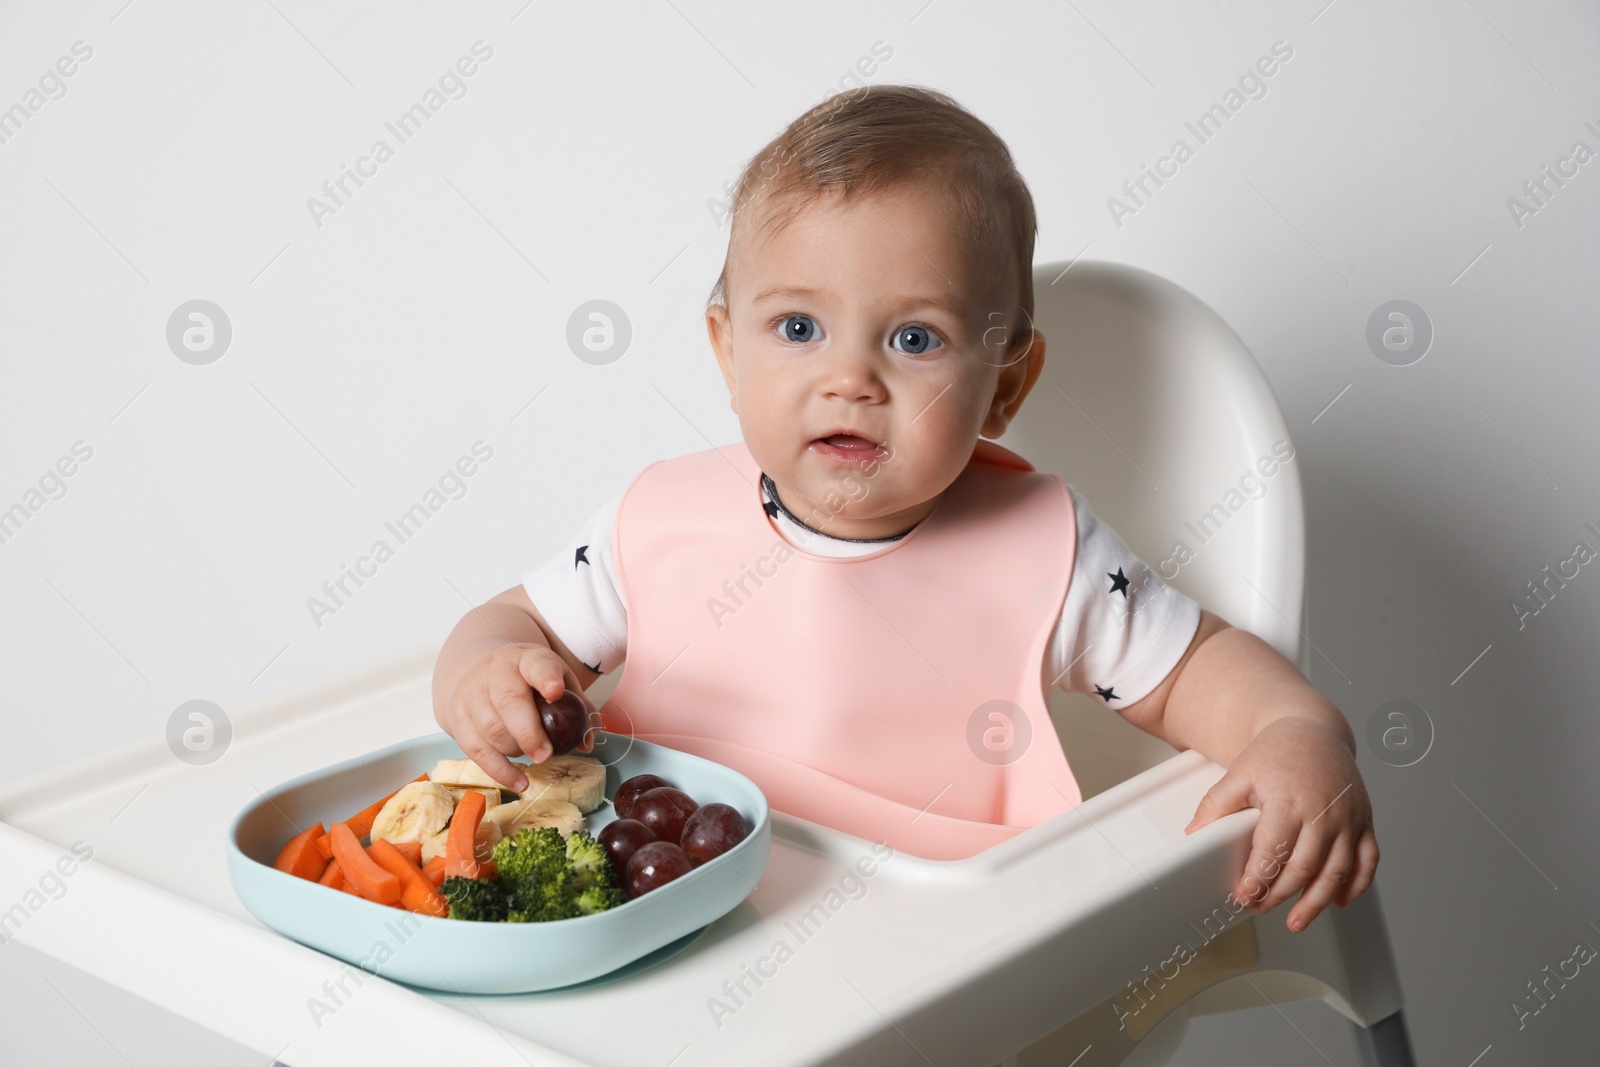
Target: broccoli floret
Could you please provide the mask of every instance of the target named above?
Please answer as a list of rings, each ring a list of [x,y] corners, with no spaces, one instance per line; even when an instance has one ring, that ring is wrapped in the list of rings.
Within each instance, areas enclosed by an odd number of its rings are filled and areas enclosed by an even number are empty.
[[[592,887],[615,888],[619,881],[606,849],[584,830],[574,830],[567,838],[565,854],[574,889],[581,891]]]
[[[618,906],[626,901],[626,894],[620,888],[595,885],[581,891],[574,900],[577,913],[581,915],[594,914]]]
[[[507,918],[508,904],[504,890],[495,882],[449,875],[439,888],[449,903],[449,918],[472,921],[502,921]]]
[[[625,902],[626,896],[619,887],[617,875],[606,851],[587,831],[575,830],[565,837],[554,827],[526,827],[496,844],[491,855],[499,875],[497,890],[504,922],[547,922],[596,913]]]
[[[573,899],[575,895],[570,888],[570,880],[565,870],[557,870],[550,876],[538,882],[524,881],[510,897],[510,920],[525,922],[545,922],[575,917],[579,914]]]
[[[565,865],[565,845],[559,830],[552,827],[524,827],[509,837],[502,838],[492,849],[491,857],[496,867],[500,881],[513,892],[524,883],[537,884]]]

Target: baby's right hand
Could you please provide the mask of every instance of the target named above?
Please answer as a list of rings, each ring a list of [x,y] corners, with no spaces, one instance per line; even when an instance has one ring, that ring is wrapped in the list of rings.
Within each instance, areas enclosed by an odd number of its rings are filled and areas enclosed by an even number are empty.
[[[569,687],[583,701],[590,724],[599,725],[599,715],[584,695],[568,665],[550,648],[537,642],[515,643],[496,640],[462,651],[455,679],[434,696],[436,721],[489,776],[511,791],[520,792],[528,787],[527,777],[506,757],[526,754],[537,764],[553,753],[532,696],[535,688],[547,702],[554,701]],[[592,730],[587,733],[578,751],[592,750]]]

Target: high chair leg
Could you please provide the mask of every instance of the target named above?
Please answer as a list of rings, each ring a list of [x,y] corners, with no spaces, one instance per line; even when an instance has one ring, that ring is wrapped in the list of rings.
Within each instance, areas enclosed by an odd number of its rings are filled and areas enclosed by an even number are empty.
[[[1363,1067],[1415,1067],[1415,1061],[1402,1011],[1398,1010],[1391,1015],[1381,1020],[1369,1028],[1352,1022]]]

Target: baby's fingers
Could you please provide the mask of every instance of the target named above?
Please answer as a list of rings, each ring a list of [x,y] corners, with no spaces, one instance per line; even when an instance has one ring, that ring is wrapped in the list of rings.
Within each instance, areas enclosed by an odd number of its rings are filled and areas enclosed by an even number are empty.
[[[1253,787],[1249,779],[1242,774],[1230,769],[1202,797],[1190,822],[1185,829],[1185,833],[1189,834],[1223,816],[1250,807],[1250,796]]]
[[[566,675],[568,671],[565,664],[553,650],[542,646],[524,646],[516,664],[522,678],[547,701],[555,701],[567,687]]]
[[[1301,891],[1322,867],[1334,842],[1333,836],[1308,824],[1300,833],[1294,847],[1277,880],[1258,906],[1258,911],[1265,914]]]
[[[498,661],[490,670],[485,686],[493,706],[483,722],[485,737],[500,751],[509,755],[528,754],[536,764],[550,755],[550,746],[535,706],[532,693],[522,672],[512,662]],[[510,745],[500,744],[502,734],[509,739]]]
[[[1235,898],[1262,912],[1269,909],[1262,903],[1291,853],[1291,845],[1301,833],[1300,821],[1282,804],[1265,804],[1252,837],[1252,849],[1239,883],[1235,891]]]
[[[1342,908],[1360,896],[1373,882],[1379,858],[1379,851],[1374,829],[1368,825],[1356,845],[1357,857],[1353,872],[1342,888],[1335,902]]]
[[[461,726],[456,734],[455,739],[464,753],[496,781],[509,790],[520,793],[528,787],[526,776],[511,761],[484,738],[475,722],[469,721]]]
[[[1295,931],[1302,930],[1312,922],[1348,880],[1352,866],[1354,849],[1346,835],[1341,835],[1333,844],[1326,861],[1317,875],[1291,910],[1287,918],[1288,929]]]

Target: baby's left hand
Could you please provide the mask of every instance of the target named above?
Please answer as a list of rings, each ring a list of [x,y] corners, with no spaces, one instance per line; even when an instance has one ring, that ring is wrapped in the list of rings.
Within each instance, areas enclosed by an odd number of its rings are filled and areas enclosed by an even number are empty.
[[[1271,722],[1245,747],[1200,802],[1186,834],[1226,814],[1252,806],[1261,809],[1246,870],[1234,895],[1263,915],[1304,888],[1304,895],[1290,911],[1286,923],[1291,931],[1303,930],[1332,900],[1342,908],[1366,890],[1373,880],[1379,857],[1370,801],[1354,758],[1342,737],[1327,726],[1306,718],[1286,717]]]

